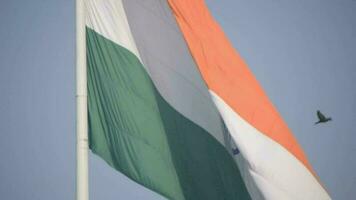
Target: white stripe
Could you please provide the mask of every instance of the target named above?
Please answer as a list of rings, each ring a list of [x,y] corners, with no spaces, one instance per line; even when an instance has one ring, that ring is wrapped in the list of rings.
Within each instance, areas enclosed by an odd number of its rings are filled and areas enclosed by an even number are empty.
[[[86,26],[92,29],[104,37],[128,49],[133,53],[141,60],[138,51],[131,33],[125,12],[123,7],[122,0],[86,0]]]
[[[262,193],[265,199],[282,200],[288,199],[301,200],[324,200],[331,199],[326,192],[313,175],[296,157],[279,144],[260,132],[237,114],[237,113],[216,94],[212,91],[210,91],[212,97],[227,126],[227,127],[244,158],[246,159],[250,173],[257,186]]]

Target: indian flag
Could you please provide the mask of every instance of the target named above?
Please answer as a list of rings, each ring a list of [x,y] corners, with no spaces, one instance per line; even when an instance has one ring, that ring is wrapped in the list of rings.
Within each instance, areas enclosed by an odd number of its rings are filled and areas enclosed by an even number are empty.
[[[319,200],[330,199],[295,138],[243,60],[232,46],[217,23],[210,14],[204,0],[86,0],[85,2],[89,134],[90,149],[110,165],[134,181],[170,199],[182,200],[259,199],[288,200]]]

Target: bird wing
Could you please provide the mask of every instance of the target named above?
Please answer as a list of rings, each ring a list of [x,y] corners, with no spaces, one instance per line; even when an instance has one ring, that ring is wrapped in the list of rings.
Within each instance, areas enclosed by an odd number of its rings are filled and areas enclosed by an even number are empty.
[[[326,118],[318,109],[317,114],[317,115],[320,121],[321,120],[322,121],[326,119]]]

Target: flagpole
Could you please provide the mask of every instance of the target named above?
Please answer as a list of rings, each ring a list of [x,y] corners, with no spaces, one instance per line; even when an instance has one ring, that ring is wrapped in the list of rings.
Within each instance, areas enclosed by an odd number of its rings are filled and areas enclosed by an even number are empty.
[[[89,197],[88,192],[88,128],[87,105],[87,82],[86,59],[86,45],[85,22],[85,9],[84,0],[76,0],[76,107],[77,111],[76,116],[77,148],[77,163],[76,196],[76,200],[88,200]]]

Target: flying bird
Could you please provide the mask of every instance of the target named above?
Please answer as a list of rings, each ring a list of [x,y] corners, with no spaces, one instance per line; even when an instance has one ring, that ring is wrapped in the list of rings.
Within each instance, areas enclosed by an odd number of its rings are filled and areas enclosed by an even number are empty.
[[[317,112],[317,116],[319,120],[318,122],[314,122],[316,123],[314,124],[325,123],[332,120],[332,118],[330,117],[325,117],[318,109]]]

